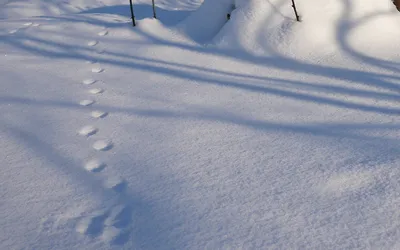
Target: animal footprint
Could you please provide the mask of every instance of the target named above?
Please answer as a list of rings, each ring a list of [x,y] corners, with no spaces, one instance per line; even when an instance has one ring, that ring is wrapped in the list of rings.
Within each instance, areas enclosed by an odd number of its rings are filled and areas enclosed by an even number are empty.
[[[103,118],[108,115],[108,113],[103,111],[97,110],[91,112],[91,116],[94,118]]]
[[[88,46],[96,46],[98,43],[98,41],[94,40],[89,42],[88,41]]]
[[[78,103],[82,106],[90,106],[91,105],[96,101],[92,100],[83,100]]]
[[[105,184],[105,187],[109,189],[111,189],[119,193],[120,193],[124,192],[127,186],[127,185],[126,181],[118,177],[114,177],[109,179],[108,179]]]
[[[100,88],[92,88],[94,89],[90,89],[88,92],[91,94],[99,94],[104,92],[104,90]]]
[[[82,83],[85,85],[89,85],[93,84],[97,82],[97,80],[93,79],[85,79]]]
[[[94,73],[100,73],[104,71],[104,69],[100,67],[94,67],[94,69],[93,67],[91,71]]]
[[[106,167],[106,164],[96,159],[95,159],[87,162],[84,166],[85,169],[90,172],[99,172]]]
[[[78,224],[76,227],[76,231],[82,234],[96,236],[100,235],[102,233],[104,225],[103,224],[104,220],[106,219],[108,214],[101,211],[97,211],[92,215],[82,219]]]
[[[98,140],[93,143],[93,148],[98,151],[106,151],[112,148],[113,146],[112,142],[108,140]]]
[[[89,126],[91,125],[87,126],[84,126],[84,127],[80,129],[78,133],[83,136],[89,136],[94,134],[99,130],[93,126]]]
[[[101,31],[97,34],[100,36],[105,36],[109,33],[108,32],[107,30],[102,30],[104,31]]]
[[[132,209],[128,206],[120,204],[114,207],[110,210],[105,212],[102,211],[96,212],[92,215],[82,219],[76,226],[76,231],[82,234],[87,235],[92,237],[96,237],[100,236],[101,239],[106,242],[112,244],[117,244],[121,245],[125,243],[129,238],[129,233],[128,227],[132,221]]]
[[[131,210],[129,206],[124,205],[120,204],[112,208],[110,212],[108,217],[104,220],[104,225],[109,226],[113,226],[117,228],[123,228],[129,225],[129,217],[131,217]]]

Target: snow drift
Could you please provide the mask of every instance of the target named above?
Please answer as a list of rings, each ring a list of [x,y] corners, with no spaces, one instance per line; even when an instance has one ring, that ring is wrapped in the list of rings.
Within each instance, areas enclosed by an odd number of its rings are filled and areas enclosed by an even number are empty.
[[[301,23],[296,23],[291,1],[284,0],[223,0],[219,1],[205,0],[201,7],[178,26],[190,37],[201,43],[213,43],[221,47],[238,49],[253,53],[272,53],[276,50],[281,50],[282,53],[295,50],[300,54],[309,53],[318,51],[329,53],[341,47],[351,47],[361,51],[370,51],[383,48],[389,54],[399,50],[400,38],[400,16],[390,1],[356,0],[297,1],[297,7],[302,19]],[[231,13],[231,20],[227,20],[227,13]]]

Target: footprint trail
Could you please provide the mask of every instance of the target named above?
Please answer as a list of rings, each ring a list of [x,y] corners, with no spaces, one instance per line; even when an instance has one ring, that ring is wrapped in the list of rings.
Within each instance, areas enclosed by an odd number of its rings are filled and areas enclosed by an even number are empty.
[[[83,217],[76,226],[76,230],[78,233],[92,237],[98,237],[103,241],[112,244],[123,244],[129,239],[130,229],[132,222],[132,209],[123,201],[106,210],[94,211],[91,215]],[[122,201],[123,196],[127,187],[127,183],[123,178],[117,177],[109,177],[105,176],[104,187],[109,190]],[[107,165],[101,160],[94,158],[84,163],[83,167],[86,171],[100,175],[102,171]],[[96,151],[107,151],[113,148],[113,141],[106,139],[98,139],[92,144],[92,148]],[[99,129],[92,125],[85,125],[78,132],[79,135],[87,137],[91,136],[95,136],[99,133]],[[87,64],[92,64],[91,73],[103,73],[105,69],[100,66],[96,61],[86,61]],[[93,110],[90,114],[91,118],[99,119],[108,116],[108,112],[100,110]],[[102,88],[94,87],[87,90],[87,94],[98,95],[106,91]],[[90,106],[96,103],[94,99],[81,100],[79,104],[83,106]],[[98,79],[88,78],[82,81],[82,85],[92,85],[98,82]],[[98,36],[107,36],[109,31],[105,29],[97,33]],[[98,44],[98,40],[91,40],[86,45],[93,47]],[[95,52],[102,54],[105,50],[99,47]]]

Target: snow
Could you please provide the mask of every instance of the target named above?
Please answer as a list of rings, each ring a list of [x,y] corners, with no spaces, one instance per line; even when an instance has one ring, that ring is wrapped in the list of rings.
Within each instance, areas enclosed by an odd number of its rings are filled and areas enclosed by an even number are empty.
[[[317,249],[398,249],[400,245],[399,197],[400,159],[400,15],[390,1],[356,0],[295,1],[302,20],[296,23],[290,1],[276,0],[156,0],[158,20],[152,18],[151,0],[133,1],[138,26],[132,27],[129,6],[125,0],[36,0],[30,1],[0,0],[0,160],[0,249]]]

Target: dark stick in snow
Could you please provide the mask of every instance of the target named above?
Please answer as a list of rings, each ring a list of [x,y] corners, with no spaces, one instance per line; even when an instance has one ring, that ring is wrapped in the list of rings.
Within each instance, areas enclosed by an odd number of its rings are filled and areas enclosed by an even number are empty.
[[[295,3],[295,2],[296,1],[292,0],[292,6],[294,10],[296,18],[297,21],[300,22],[300,17],[299,17]]]
[[[156,19],[157,19],[156,15],[155,4],[154,0],[152,0],[153,13],[153,17]]]
[[[135,18],[133,9],[133,5],[132,0],[130,0],[130,7],[132,22],[133,26],[136,26]]]

